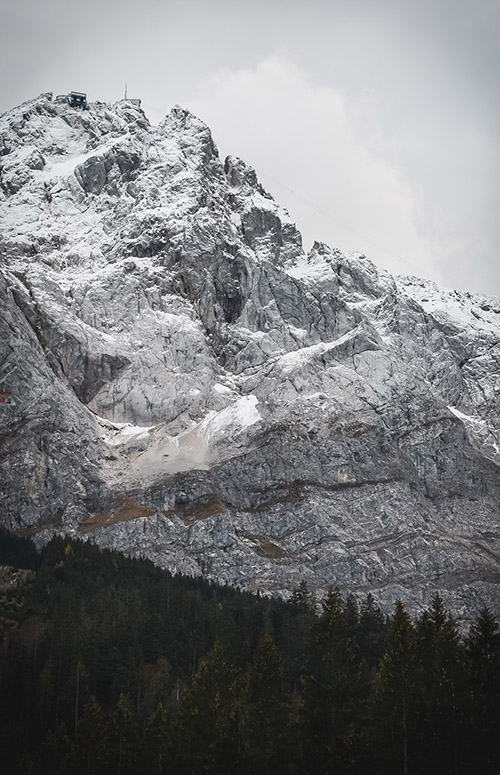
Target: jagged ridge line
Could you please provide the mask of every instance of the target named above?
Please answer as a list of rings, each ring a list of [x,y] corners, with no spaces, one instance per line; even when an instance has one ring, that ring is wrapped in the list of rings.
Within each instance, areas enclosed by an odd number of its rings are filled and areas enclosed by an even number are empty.
[[[300,200],[322,215],[333,220],[344,228],[368,241],[372,245],[397,260],[406,265],[418,273],[420,272],[419,268],[415,265],[390,249],[382,245],[361,231],[343,221],[333,214],[312,202],[305,197],[297,193],[292,189],[265,171],[260,170],[260,175],[262,175],[280,186],[293,196]],[[428,272],[429,277],[439,284],[443,283],[433,273]]]
[[[280,186],[293,196],[303,202],[322,215],[334,221],[341,226],[351,232],[361,237],[378,249],[414,270],[417,274],[421,271],[417,266],[393,251],[374,240],[366,234],[348,224],[333,214],[327,211],[320,206],[312,202],[305,197],[299,194],[270,174],[260,169],[258,174],[262,175]],[[442,280],[437,278],[431,271],[426,274],[441,286]],[[157,111],[161,109],[148,105],[144,105],[144,107]]]

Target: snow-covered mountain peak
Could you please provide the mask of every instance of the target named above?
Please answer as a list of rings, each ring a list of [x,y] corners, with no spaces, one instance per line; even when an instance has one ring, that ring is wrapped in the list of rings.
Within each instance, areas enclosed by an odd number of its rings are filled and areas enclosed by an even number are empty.
[[[200,572],[249,587],[284,592],[305,577],[318,590],[335,583],[352,592],[374,591],[383,603],[403,594],[417,607],[436,586],[462,615],[487,592],[495,598],[500,533],[497,525],[500,363],[500,301],[439,289],[430,282],[389,276],[366,257],[316,243],[307,256],[291,216],[261,187],[254,169],[234,155],[221,162],[208,126],[178,105],[154,128],[133,102],[92,103],[83,111],[43,95],[0,117],[0,293],[2,309],[0,392],[13,398],[0,405],[5,473],[2,520],[13,528],[40,531],[68,530],[132,552],[144,553],[171,569]],[[270,556],[255,552],[248,536],[258,536],[278,549]],[[126,515],[118,506],[127,497]]]

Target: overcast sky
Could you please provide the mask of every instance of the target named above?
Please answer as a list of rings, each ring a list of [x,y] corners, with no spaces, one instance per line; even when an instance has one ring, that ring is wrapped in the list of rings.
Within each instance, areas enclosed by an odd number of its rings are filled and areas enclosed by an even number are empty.
[[[500,295],[500,102],[498,92],[500,68],[500,0],[259,0],[0,0],[0,112],[44,92],[86,91],[90,100],[113,101],[122,97],[127,82],[129,97],[140,97],[149,119],[156,124],[176,102],[208,122],[222,156],[236,154],[255,167],[264,187],[288,210],[302,231],[306,250],[317,239],[346,250],[359,250],[395,274],[417,274],[460,289]]]

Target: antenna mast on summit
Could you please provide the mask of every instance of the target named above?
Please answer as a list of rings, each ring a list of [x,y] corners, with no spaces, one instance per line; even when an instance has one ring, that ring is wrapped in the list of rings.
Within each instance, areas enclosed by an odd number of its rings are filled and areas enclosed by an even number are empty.
[[[124,99],[126,100],[127,98],[127,82],[125,85]]]

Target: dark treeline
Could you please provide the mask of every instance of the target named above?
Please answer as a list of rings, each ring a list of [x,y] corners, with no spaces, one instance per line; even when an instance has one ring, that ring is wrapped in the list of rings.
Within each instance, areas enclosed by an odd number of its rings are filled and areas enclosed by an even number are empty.
[[[463,635],[437,595],[415,621],[398,601],[391,616],[385,618],[370,596],[360,605],[333,589],[317,603],[302,583],[288,602],[251,595],[196,579],[173,576],[145,560],[133,560],[88,543],[54,539],[38,555],[30,541],[0,535],[0,564],[27,570],[0,572],[0,754],[3,772],[42,775],[101,775],[208,774],[393,775],[497,774],[500,766],[500,639],[498,623],[486,607]]]

